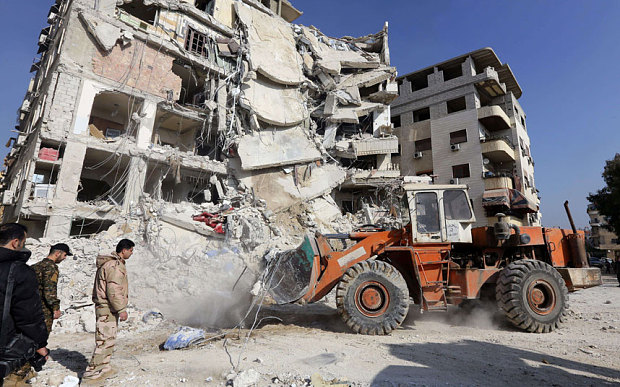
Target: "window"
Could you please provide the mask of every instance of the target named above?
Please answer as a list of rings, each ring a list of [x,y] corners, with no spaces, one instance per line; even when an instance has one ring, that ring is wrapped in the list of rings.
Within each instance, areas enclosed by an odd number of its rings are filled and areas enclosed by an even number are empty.
[[[147,25],[155,25],[157,17],[158,8],[153,5],[145,5],[143,1],[133,1],[133,2],[121,5],[119,8],[138,19],[147,23],[140,23],[140,28],[147,29]]]
[[[215,1],[213,0],[196,0],[195,3],[195,7],[203,11],[212,15]]]
[[[456,78],[460,77],[463,75],[461,63],[457,63],[459,64],[454,64],[449,66],[445,66],[439,67],[439,71],[443,71],[443,75],[444,81],[447,81]]]
[[[415,194],[417,231],[421,233],[432,233],[439,232],[440,230],[439,214],[436,193],[430,192],[424,192]]]
[[[392,116],[391,119],[391,123],[393,124],[394,128],[397,128],[401,126],[401,119],[400,115],[396,115],[398,116]]]
[[[426,139],[415,141],[415,150],[416,152],[420,152],[424,151],[431,150],[431,139],[429,138],[427,139]]]
[[[446,102],[447,108],[447,113],[450,114],[455,112],[462,111],[466,109],[466,101],[464,95],[463,97],[457,98]]]
[[[185,50],[189,51],[204,57],[208,57],[208,51],[207,53],[208,45],[207,36],[197,31],[190,27],[188,27],[188,31],[185,43]]]
[[[428,107],[413,111],[413,122],[418,122],[430,119],[430,109]]]
[[[470,177],[470,175],[469,164],[462,164],[460,165],[456,165],[452,167],[453,173],[453,178],[465,178]]]
[[[457,144],[467,142],[467,133],[466,129],[465,129],[453,132],[450,133],[450,144]]]
[[[521,116],[521,123],[524,128],[525,128],[525,121],[524,117]]]
[[[444,210],[446,219],[451,220],[469,220],[471,217],[471,213],[465,192],[461,190],[449,190],[444,192],[443,198],[444,200]]]

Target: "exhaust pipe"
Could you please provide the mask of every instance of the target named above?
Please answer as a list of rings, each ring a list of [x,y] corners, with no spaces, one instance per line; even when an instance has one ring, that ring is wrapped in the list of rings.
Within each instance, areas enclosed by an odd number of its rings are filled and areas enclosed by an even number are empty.
[[[589,268],[585,246],[585,236],[582,234],[578,234],[568,204],[568,200],[564,202],[564,205],[573,233],[566,236],[568,242],[573,265],[577,268]]]

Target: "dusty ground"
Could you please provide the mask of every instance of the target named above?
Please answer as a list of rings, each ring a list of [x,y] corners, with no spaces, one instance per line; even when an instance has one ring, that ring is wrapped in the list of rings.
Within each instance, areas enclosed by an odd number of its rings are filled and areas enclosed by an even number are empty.
[[[118,377],[108,380],[107,385],[165,386],[178,385],[224,385],[232,368],[231,363],[239,364],[239,371],[253,369],[260,374],[257,386],[302,384],[314,374],[320,374],[324,380],[339,379],[357,386],[461,385],[620,385],[620,290],[614,276],[607,275],[603,286],[573,293],[570,299],[570,317],[562,329],[548,334],[524,333],[505,323],[502,317],[483,310],[471,314],[458,310],[442,313],[426,313],[421,315],[413,307],[403,327],[389,336],[374,337],[351,334],[340,320],[333,306],[327,303],[305,306],[269,307],[262,310],[260,317],[275,316],[283,320],[283,324],[274,319],[265,319],[246,342],[247,330],[230,333],[227,340],[219,339],[191,349],[168,352],[158,349],[175,327],[174,322],[164,322],[151,331],[121,335],[112,363],[120,370]],[[91,334],[53,334],[50,340],[52,359],[37,378],[33,385],[57,385],[67,375],[81,375],[93,348],[94,340]]]

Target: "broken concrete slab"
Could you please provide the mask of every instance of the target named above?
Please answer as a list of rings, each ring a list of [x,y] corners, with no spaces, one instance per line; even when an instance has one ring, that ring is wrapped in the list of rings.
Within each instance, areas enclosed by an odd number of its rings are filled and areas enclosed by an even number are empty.
[[[327,117],[328,121],[332,123],[352,123],[354,124],[359,123],[359,117],[362,117],[378,109],[383,109],[385,105],[378,103],[362,102],[360,106],[353,106],[339,107],[336,112],[332,115]]]
[[[291,128],[281,129],[263,130],[243,137],[239,140],[238,149],[238,153],[244,170],[253,170],[277,166],[283,166],[309,162],[321,159],[321,154],[314,143],[300,126]]]
[[[298,124],[307,118],[308,114],[301,92],[296,88],[287,88],[258,77],[259,78],[249,80],[241,87],[242,93],[240,100],[242,106],[252,111],[263,121],[269,124],[277,126],[293,126]]]
[[[299,168],[291,168],[291,172],[287,173],[281,168],[274,168],[257,171],[244,171],[238,166],[233,168],[236,177],[245,185],[252,188],[256,196],[265,200],[268,209],[275,212],[283,211],[301,202],[310,200],[331,192],[335,188],[346,180],[346,170],[335,164],[319,166],[313,163]]]
[[[240,21],[245,27],[248,33],[249,54],[251,68],[273,81],[285,85],[300,85],[305,79],[301,66],[303,59],[297,50],[296,43],[291,26],[282,20],[270,16],[256,9],[240,3],[235,3],[235,9]]]
[[[384,69],[377,69],[370,71],[353,74],[344,76],[338,86],[339,89],[343,89],[348,87],[355,86],[362,88],[363,87],[369,87],[385,81],[390,79],[394,74],[393,68],[386,68]]]
[[[102,49],[106,52],[110,52],[115,45],[119,38],[121,38],[121,29],[110,24],[105,23],[98,19],[80,12],[79,17],[85,26],[87,30],[91,35],[100,47]]]

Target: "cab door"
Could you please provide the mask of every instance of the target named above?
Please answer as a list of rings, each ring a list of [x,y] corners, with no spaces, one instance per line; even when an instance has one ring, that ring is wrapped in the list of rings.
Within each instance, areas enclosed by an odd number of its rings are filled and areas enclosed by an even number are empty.
[[[446,190],[442,192],[442,197],[440,200],[442,203],[441,209],[443,210],[441,217],[444,221],[444,229],[443,240],[455,243],[472,243],[471,231],[472,225],[475,221],[475,217],[472,210],[470,201],[464,189],[455,189],[453,190]]]
[[[421,242],[441,242],[442,226],[440,219],[440,215],[439,198],[437,192],[429,191],[409,191],[408,196],[411,211],[412,227],[412,232],[414,241]]]

